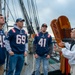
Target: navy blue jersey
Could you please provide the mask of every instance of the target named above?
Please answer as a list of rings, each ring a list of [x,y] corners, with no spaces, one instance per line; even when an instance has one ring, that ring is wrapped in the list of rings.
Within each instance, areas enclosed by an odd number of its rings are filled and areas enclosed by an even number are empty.
[[[5,62],[6,53],[5,42],[5,35],[3,30],[0,30],[0,65],[4,64]]]
[[[8,40],[12,51],[17,54],[23,54],[25,51],[25,45],[28,41],[27,40],[27,35],[23,29],[19,30],[21,29],[14,28],[10,30],[7,35],[6,40]],[[7,48],[8,50],[8,47]]]
[[[35,36],[33,44],[37,47],[35,48],[36,50],[35,49],[36,54],[38,54],[40,56],[48,55],[49,54],[51,50],[50,47],[52,44],[52,38],[47,32],[45,33],[39,32],[41,33],[39,33]]]

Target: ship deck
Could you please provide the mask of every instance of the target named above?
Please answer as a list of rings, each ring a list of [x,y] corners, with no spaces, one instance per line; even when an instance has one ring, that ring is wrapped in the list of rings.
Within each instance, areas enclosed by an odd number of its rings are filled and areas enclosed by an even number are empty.
[[[26,57],[26,61],[27,65],[24,64],[21,74],[22,75],[33,75],[33,72],[35,72],[35,59],[33,55],[34,54],[28,54],[27,59]],[[60,69],[60,63],[55,57],[53,58],[54,57],[50,58],[49,63],[49,74],[47,75],[62,75]],[[42,62],[41,65],[40,71],[41,75],[43,75]],[[5,70],[4,75],[6,75],[6,71]]]

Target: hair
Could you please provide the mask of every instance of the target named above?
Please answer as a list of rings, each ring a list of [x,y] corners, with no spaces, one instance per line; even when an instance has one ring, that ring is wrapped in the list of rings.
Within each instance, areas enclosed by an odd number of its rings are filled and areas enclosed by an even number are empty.
[[[0,16],[3,16],[1,13]]]
[[[71,30],[74,32],[75,32],[75,29]]]

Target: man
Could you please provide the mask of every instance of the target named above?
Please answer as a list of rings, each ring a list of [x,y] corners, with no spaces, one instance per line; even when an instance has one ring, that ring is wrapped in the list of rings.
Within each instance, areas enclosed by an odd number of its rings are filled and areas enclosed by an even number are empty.
[[[6,42],[5,45],[6,43],[6,48],[9,53],[10,57],[9,55],[9,66],[8,75],[13,75],[14,72],[14,74],[15,75],[20,75],[24,62],[24,56],[27,56],[28,45],[27,36],[26,32],[23,30],[23,25],[24,19],[20,18],[19,17],[16,21],[16,25],[15,23],[13,30],[12,28],[8,33],[5,41]],[[15,74],[14,71],[14,69],[15,70]]]
[[[33,44],[34,44],[34,56],[36,59],[35,65],[36,65],[35,75],[40,75],[40,72],[39,72],[41,60],[43,61],[43,65],[44,75],[48,75],[48,66],[49,64],[48,59],[50,58],[50,54],[51,54],[53,49],[51,48],[53,48],[52,45],[52,39],[51,35],[48,34],[48,32],[46,32],[47,28],[47,24],[43,23],[45,24],[42,24],[41,31],[42,32],[40,32],[35,36]]]
[[[5,37],[4,31],[2,29],[5,22],[4,17],[3,18],[2,14],[0,14],[0,75],[3,75],[4,70],[4,66],[6,54],[5,43],[4,39]]]
[[[71,73],[71,75],[75,75],[75,30],[74,28],[71,32],[71,36],[72,40],[73,40],[71,44],[67,42],[67,43],[61,41],[59,44],[59,45],[65,47],[61,49],[63,50],[60,49],[62,48],[57,47],[59,48],[54,47],[55,51],[61,51],[63,55],[66,59],[67,58],[69,63],[71,67],[71,71],[70,69]]]

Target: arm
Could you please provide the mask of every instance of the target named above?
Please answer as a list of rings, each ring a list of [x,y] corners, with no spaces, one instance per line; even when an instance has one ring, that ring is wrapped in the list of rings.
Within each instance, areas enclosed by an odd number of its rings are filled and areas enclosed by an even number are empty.
[[[68,58],[66,59],[71,59],[75,54],[75,50],[73,51],[71,51],[65,48],[61,48],[63,49],[61,50],[64,57]]]
[[[13,53],[10,45],[10,41],[12,37],[12,33],[13,34],[11,30],[10,30],[7,35],[5,39],[5,45],[6,49],[9,53],[11,55],[15,54]]]
[[[60,52],[62,52],[63,56],[68,59],[71,59],[75,54],[75,50],[71,51],[70,52],[69,48],[64,47],[66,48],[54,47],[54,50]]]
[[[37,41],[37,37],[35,36],[33,43],[33,53],[36,54],[36,47]]]
[[[67,43],[65,43],[65,47],[68,49],[70,49],[71,43],[70,45],[67,41]]]
[[[26,53],[28,50],[28,38],[26,34],[26,37],[25,48]]]
[[[61,52],[61,47],[60,47],[56,44],[54,44],[53,50],[57,52]]]
[[[52,54],[53,48],[52,37],[50,36],[48,43],[48,51],[49,49],[48,55]]]
[[[25,49],[24,56],[27,56],[28,46],[28,38],[26,33],[26,35],[25,45]]]

